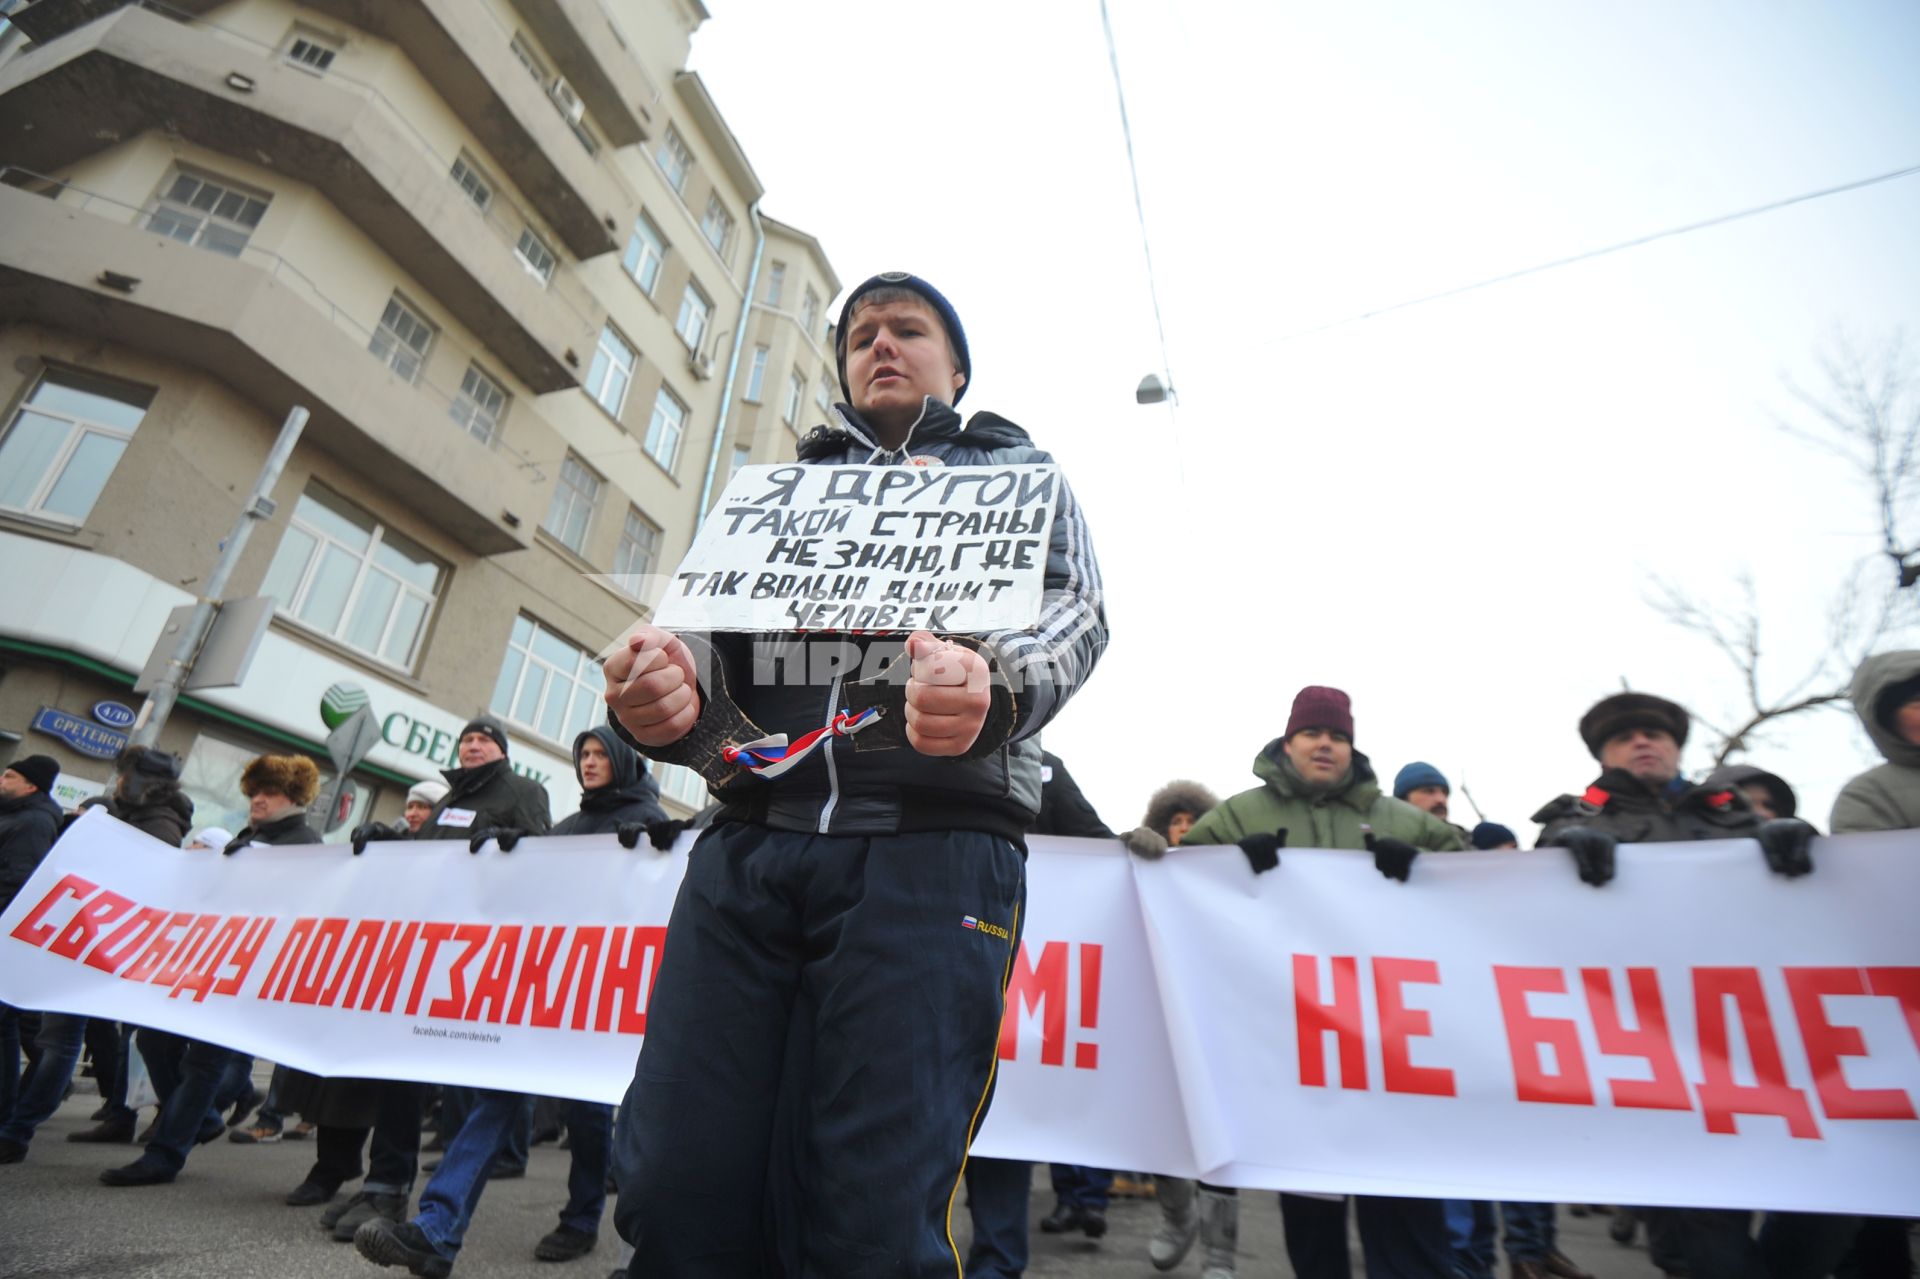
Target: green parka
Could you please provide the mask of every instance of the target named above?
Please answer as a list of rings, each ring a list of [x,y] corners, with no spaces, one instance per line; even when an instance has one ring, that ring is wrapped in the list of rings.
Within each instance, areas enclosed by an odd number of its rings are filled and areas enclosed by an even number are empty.
[[[1851,686],[1851,701],[1869,736],[1888,761],[1854,778],[1843,788],[1835,803],[1830,824],[1834,833],[1920,828],[1920,747],[1907,742],[1873,717],[1877,702],[1892,685],[1920,677],[1920,651],[1908,650],[1877,654],[1863,661]]]
[[[1257,754],[1252,771],[1264,784],[1231,796],[1202,817],[1182,838],[1181,847],[1233,843],[1248,835],[1286,829],[1288,847],[1364,850],[1363,824],[1377,837],[1391,837],[1428,851],[1457,851],[1466,847],[1452,826],[1408,803],[1383,794],[1367,756],[1355,750],[1349,775],[1329,790],[1317,793],[1307,787],[1286,758],[1283,739],[1274,739]]]

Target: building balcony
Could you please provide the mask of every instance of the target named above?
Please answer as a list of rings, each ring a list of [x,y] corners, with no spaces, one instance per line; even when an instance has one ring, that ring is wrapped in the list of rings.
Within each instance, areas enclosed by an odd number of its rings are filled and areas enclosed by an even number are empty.
[[[158,126],[214,151],[295,175],[319,191],[477,336],[521,381],[541,393],[577,386],[605,313],[568,264],[554,261],[544,282],[525,267],[513,247],[522,229],[502,194],[483,212],[448,176],[453,160],[437,155],[386,100],[341,77],[313,75],[287,64],[267,50],[201,24],[184,24],[133,6],[71,31],[0,69],[0,154],[10,163],[48,174]]]
[[[637,59],[627,36],[595,0],[513,0],[514,8],[545,49],[613,146],[640,145],[654,133],[653,112],[662,92]]]
[[[341,312],[314,283],[278,256],[248,249],[236,258],[192,247],[127,223],[140,211],[66,187],[53,198],[9,185],[22,175],[8,170],[0,190],[0,315],[117,343],[204,371],[228,384],[275,420],[293,403],[306,404],[313,414],[303,443],[327,451],[406,503],[477,555],[492,555],[527,548],[544,505],[546,476],[500,441],[484,444],[449,416],[460,402],[425,371],[409,382],[369,351],[373,331]],[[537,449],[550,448],[552,432],[520,404],[507,424],[513,436]],[[440,349],[433,367],[459,368],[461,352]]]
[[[36,42],[44,43],[60,37],[97,18],[126,6],[133,0],[31,0],[26,6],[9,15],[12,22]],[[168,0],[168,7],[184,15],[202,15],[224,0]]]

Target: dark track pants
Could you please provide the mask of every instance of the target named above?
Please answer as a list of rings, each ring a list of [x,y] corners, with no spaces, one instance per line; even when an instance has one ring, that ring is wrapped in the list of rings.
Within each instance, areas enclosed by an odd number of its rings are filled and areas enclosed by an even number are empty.
[[[617,1227],[636,1250],[630,1271],[653,1278],[953,1276],[958,1269],[949,1218],[969,1143],[988,1102],[1008,974],[1024,904],[1024,858],[1005,838],[967,831],[864,837],[814,836],[730,822],[710,829],[696,844],[672,915],[659,976],[650,997],[647,1034],[616,1130]]]
[[[1367,1279],[1452,1279],[1455,1273],[1442,1200],[1371,1196],[1352,1197]],[[1349,1273],[1346,1202],[1283,1193],[1279,1196],[1288,1256],[1298,1279],[1347,1279]]]

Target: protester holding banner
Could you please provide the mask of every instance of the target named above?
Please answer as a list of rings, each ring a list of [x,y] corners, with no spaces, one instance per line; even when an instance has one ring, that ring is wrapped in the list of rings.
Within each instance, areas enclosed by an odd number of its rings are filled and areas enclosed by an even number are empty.
[[[425,824],[448,791],[447,783],[428,779],[415,783],[408,791],[404,804],[402,821],[407,835],[413,835]]]
[[[1354,748],[1354,721],[1348,694],[1333,688],[1309,685],[1297,694],[1284,733],[1261,750],[1253,766],[1263,785],[1229,797],[1194,825],[1182,842],[1186,845],[1237,843],[1256,874],[1272,871],[1288,843],[1319,849],[1366,849],[1383,875],[1405,882],[1420,851],[1456,851],[1464,844],[1448,823],[1410,804],[1383,794],[1368,758]],[[1452,1257],[1442,1203],[1438,1200],[1355,1195],[1359,1233],[1369,1279],[1426,1279],[1451,1273]],[[1280,1198],[1289,1258],[1299,1279],[1345,1279],[1349,1272],[1345,1199],[1283,1193]],[[1233,1273],[1234,1226],[1220,1200],[1235,1193],[1202,1186],[1200,1216],[1208,1267],[1202,1279],[1223,1279]]]
[[[1393,796],[1445,821],[1460,837],[1464,845],[1468,842],[1470,832],[1464,827],[1450,820],[1451,785],[1448,779],[1435,765],[1422,761],[1415,761],[1402,767],[1394,778]]]
[[[40,1055],[26,1077],[24,1090],[20,1076],[21,1010],[0,1001],[0,1164],[23,1160],[34,1129],[56,1107],[78,1051],[86,1020],[57,1013],[41,1014],[38,1032]],[[0,770],[0,911],[8,905],[50,849],[61,828],[63,812],[49,793],[59,774],[58,762],[47,756],[27,756]],[[67,1072],[55,1083],[51,1076],[64,1058]],[[47,1076],[41,1079],[40,1062],[48,1062]]]
[[[1098,570],[1081,513],[1062,477],[1048,473],[1055,500],[1039,552],[1045,584],[1032,617],[1013,628],[977,635],[819,633],[679,635],[638,626],[604,666],[613,719],[646,755],[699,770],[725,806],[695,847],[671,920],[647,1037],[617,1127],[618,1228],[637,1248],[632,1272],[650,1277],[760,1275],[773,1257],[787,1273],[929,1273],[958,1267],[948,1222],[966,1151],[989,1102],[1005,990],[1025,902],[1022,842],[1041,800],[1039,733],[1089,676],[1107,641]],[[872,474],[914,486],[975,468],[1051,463],[1019,426],[988,413],[963,424],[955,409],[972,372],[965,334],[951,303],[927,282],[901,272],[868,279],[849,293],[835,334],[846,403],[799,445],[800,468],[830,468],[859,489]],[[789,677],[775,678],[756,657],[776,650],[788,656]],[[991,573],[968,568],[976,594]]]

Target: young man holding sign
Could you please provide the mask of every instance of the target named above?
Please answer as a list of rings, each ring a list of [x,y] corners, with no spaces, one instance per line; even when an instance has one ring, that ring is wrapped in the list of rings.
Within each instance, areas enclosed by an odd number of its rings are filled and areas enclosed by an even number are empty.
[[[638,625],[604,666],[612,720],[645,755],[699,770],[724,806],[692,852],[649,1008],[649,1030],[616,1132],[619,1231],[637,1248],[631,1273],[658,1276],[953,1274],[959,1268],[948,1223],[967,1148],[988,1103],[1006,982],[1024,906],[1023,836],[1041,801],[1039,731],[1086,679],[1107,642],[1097,569],[1080,512],[1062,480],[1035,552],[1045,578],[1022,625],[970,633],[683,633]],[[907,274],[870,278],[847,298],[837,330],[842,385],[850,401],[800,444],[801,467],[831,467],[852,494],[912,466],[923,481],[1052,462],[1017,425],[984,413],[964,425],[954,409],[971,374],[965,334],[951,305],[932,285]],[[981,580],[984,570],[960,568],[959,588]]]

